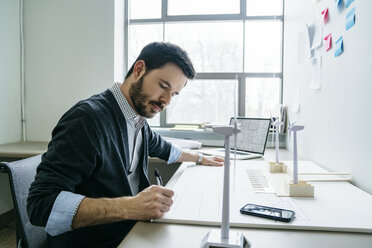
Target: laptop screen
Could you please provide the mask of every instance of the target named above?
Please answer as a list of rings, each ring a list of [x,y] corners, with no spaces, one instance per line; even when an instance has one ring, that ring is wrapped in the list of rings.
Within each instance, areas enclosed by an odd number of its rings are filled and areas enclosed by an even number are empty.
[[[261,154],[263,155],[265,150],[268,135],[271,122],[271,119],[267,118],[248,118],[238,117],[237,120],[238,126],[241,132],[237,134],[237,150],[242,151]],[[231,136],[230,145],[233,150],[235,144],[234,141],[234,136]],[[234,118],[230,118],[230,125],[234,125]]]

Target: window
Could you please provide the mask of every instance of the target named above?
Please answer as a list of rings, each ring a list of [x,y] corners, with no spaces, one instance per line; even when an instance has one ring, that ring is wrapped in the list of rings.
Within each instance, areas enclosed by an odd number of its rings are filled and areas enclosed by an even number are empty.
[[[142,48],[147,44],[153,41],[167,41],[177,44],[187,51],[197,72],[195,80],[191,80],[178,96],[173,99],[171,105],[157,116],[149,121],[150,125],[157,126],[171,126],[175,124],[216,123],[226,125],[230,117],[234,115],[234,104],[237,104],[238,116],[266,117],[278,115],[277,105],[282,102],[282,53],[283,31],[283,0],[131,0],[130,5],[128,52],[127,64],[129,69]]]
[[[182,124],[186,122],[194,124],[209,122],[212,120],[216,123],[226,123],[234,113],[234,84],[236,80],[218,80],[194,80],[188,83],[188,85],[183,89],[181,94],[173,99],[171,104],[168,108],[166,114],[167,120],[169,123]]]

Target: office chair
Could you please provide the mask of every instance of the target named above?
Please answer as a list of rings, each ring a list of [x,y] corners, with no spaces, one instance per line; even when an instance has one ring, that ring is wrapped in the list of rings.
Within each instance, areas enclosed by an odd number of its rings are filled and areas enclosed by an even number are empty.
[[[33,226],[30,222],[27,214],[26,205],[29,188],[34,179],[36,173],[36,169],[41,160],[41,155],[17,161],[0,163],[0,171],[8,173],[13,203],[16,215],[16,232],[18,248],[42,248],[46,247],[46,242],[47,236],[44,227]]]

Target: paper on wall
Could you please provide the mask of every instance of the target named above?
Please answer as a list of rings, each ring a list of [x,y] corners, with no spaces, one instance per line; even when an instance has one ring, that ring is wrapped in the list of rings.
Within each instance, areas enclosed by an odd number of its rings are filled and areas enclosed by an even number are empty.
[[[332,45],[332,35],[331,33],[327,35],[324,39],[326,44],[325,46],[325,50],[327,51],[331,49]]]
[[[320,56],[321,57],[313,58],[311,61],[312,71],[311,80],[309,84],[309,89],[317,91],[321,89],[321,75],[322,61],[322,57]]]
[[[336,57],[340,56],[343,52],[343,38],[342,36],[336,41],[335,45],[335,49],[334,56]]]
[[[306,62],[311,56],[310,46],[309,35],[307,27],[306,27],[298,33],[297,42],[297,59],[299,64],[302,64]]]
[[[354,3],[354,0],[347,0],[345,4],[345,7],[348,8],[353,1]]]
[[[346,20],[346,30],[348,30],[355,25],[355,8],[356,7],[352,8],[348,14],[347,13]]]
[[[322,27],[323,27],[322,23],[322,19],[320,17],[316,17],[311,23],[306,26],[308,26],[309,38],[311,45],[311,50],[312,50],[318,47],[322,44]]]
[[[327,23],[328,21],[328,8],[324,9],[321,13],[323,19],[323,23]]]

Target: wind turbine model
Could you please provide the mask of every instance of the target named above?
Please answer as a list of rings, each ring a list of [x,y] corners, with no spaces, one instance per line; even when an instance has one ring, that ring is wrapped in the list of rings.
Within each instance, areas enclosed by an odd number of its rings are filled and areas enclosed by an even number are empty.
[[[297,145],[297,131],[303,130],[304,126],[299,125],[295,125],[294,123],[288,127],[289,132],[293,132],[293,181],[289,183],[289,196],[315,197],[314,196],[314,187],[306,182],[307,181],[299,181],[298,178],[298,166]]]
[[[275,135],[276,143],[275,141],[276,157],[276,161],[274,162],[269,162],[270,168],[270,172],[273,173],[286,173],[287,171],[287,166],[283,163],[279,161],[279,127],[283,125],[284,123],[278,120],[271,124],[275,127]]]
[[[235,148],[235,158],[236,156],[236,152],[237,134],[241,132],[237,124],[237,100],[237,89],[234,84],[234,125],[220,126],[210,126],[215,134],[219,134],[225,136],[225,149],[224,172],[223,195],[222,217],[221,226],[221,230],[211,230],[203,239],[200,247],[203,248],[221,247],[228,248],[247,248],[252,247],[250,243],[244,236],[241,232],[231,231],[229,219],[230,215],[230,170],[230,137],[234,134]],[[234,177],[235,179],[236,162],[236,158],[234,161]],[[236,74],[237,81],[238,79]]]
[[[230,136],[234,135],[236,141],[236,136],[240,131],[236,124],[236,119],[235,124],[226,126],[212,126],[213,132],[225,136],[225,150],[224,173],[223,196],[223,204],[222,215],[221,230],[211,230],[204,238],[200,247],[205,248],[219,247],[232,248],[248,248],[251,246],[250,243],[244,236],[241,232],[231,231],[229,224],[229,216],[230,194]]]

